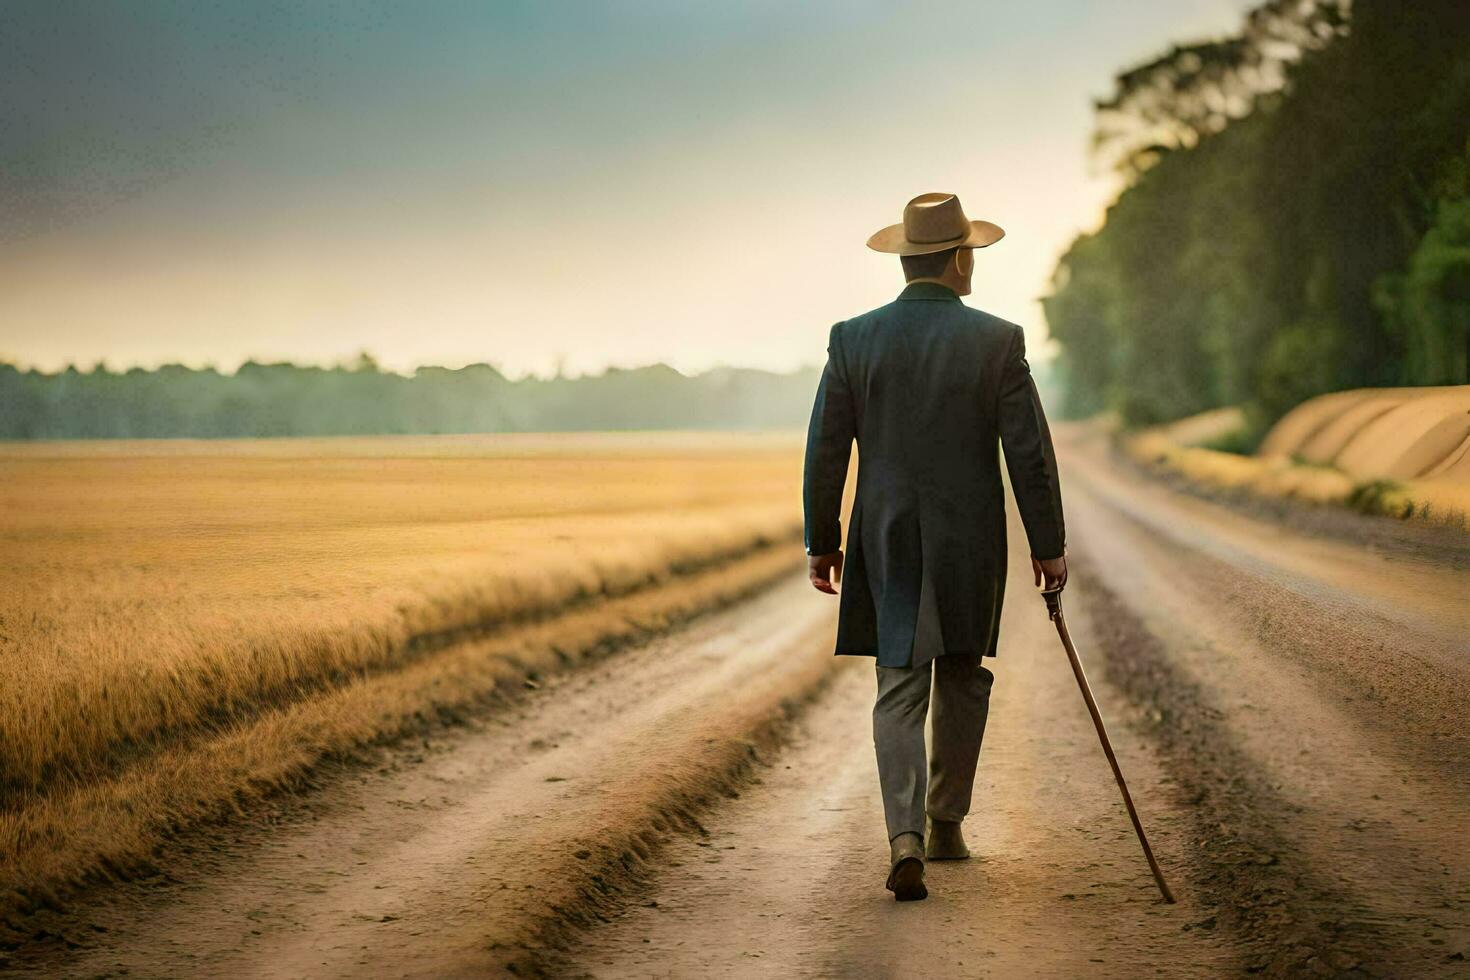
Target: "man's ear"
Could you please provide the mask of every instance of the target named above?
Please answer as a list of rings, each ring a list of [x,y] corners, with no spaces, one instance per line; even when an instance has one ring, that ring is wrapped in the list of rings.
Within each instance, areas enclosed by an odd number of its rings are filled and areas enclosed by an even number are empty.
[[[964,248],[956,249],[955,263],[958,274],[962,276],[968,276],[972,273],[974,264],[974,253],[972,249]]]

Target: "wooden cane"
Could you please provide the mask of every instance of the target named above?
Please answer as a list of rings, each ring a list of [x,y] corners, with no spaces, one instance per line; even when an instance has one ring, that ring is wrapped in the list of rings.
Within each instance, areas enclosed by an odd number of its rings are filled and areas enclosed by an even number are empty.
[[[1166,903],[1173,904],[1175,899],[1167,885],[1149,843],[1112,747],[1102,718],[1066,624],[1061,605],[1061,588],[1041,592],[1050,618],[1055,624],[1107,758],[1110,764],[1131,821],[1161,895]]]

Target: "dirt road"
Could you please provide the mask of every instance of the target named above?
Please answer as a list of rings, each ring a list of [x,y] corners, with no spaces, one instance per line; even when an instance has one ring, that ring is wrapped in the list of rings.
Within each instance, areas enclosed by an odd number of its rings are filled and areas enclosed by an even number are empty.
[[[513,710],[381,755],[268,814],[191,836],[169,852],[170,879],[105,889],[82,906],[40,922],[34,942],[7,955],[17,975],[266,976],[475,976],[511,970],[579,976],[1204,976],[1236,973],[1455,976],[1470,954],[1469,569],[1451,556],[1305,534],[1155,486],[1074,441],[1062,461],[1075,570],[1067,611],[1157,852],[1181,902],[1159,904],[1067,666],[1015,551],[990,725],[969,830],[975,859],[930,867],[931,900],[898,906],[882,888],[885,848],[869,730],[872,664],[828,657],[833,608],[798,581],[528,692]]]

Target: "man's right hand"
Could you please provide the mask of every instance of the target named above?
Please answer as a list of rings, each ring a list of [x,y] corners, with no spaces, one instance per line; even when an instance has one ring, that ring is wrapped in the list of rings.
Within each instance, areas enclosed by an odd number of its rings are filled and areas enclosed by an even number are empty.
[[[827,554],[809,556],[809,579],[814,588],[828,594],[838,594],[833,584],[840,581],[843,559],[843,554],[841,550]]]
[[[1045,580],[1044,591],[1051,591],[1063,588],[1067,580],[1067,567],[1065,555],[1055,558],[1043,560],[1032,559],[1034,579],[1036,587],[1042,587]]]

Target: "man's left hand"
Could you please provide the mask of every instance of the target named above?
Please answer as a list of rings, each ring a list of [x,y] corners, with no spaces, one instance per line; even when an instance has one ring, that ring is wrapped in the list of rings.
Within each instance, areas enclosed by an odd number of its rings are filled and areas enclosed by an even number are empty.
[[[1035,584],[1038,588],[1042,588],[1044,583],[1044,591],[1053,591],[1062,589],[1066,585],[1068,574],[1066,559],[1064,555],[1056,558],[1041,560],[1032,558],[1032,565]]]
[[[808,562],[810,583],[819,591],[830,594],[838,594],[834,583],[840,583],[843,560],[843,553],[839,550],[828,554],[809,556]]]

